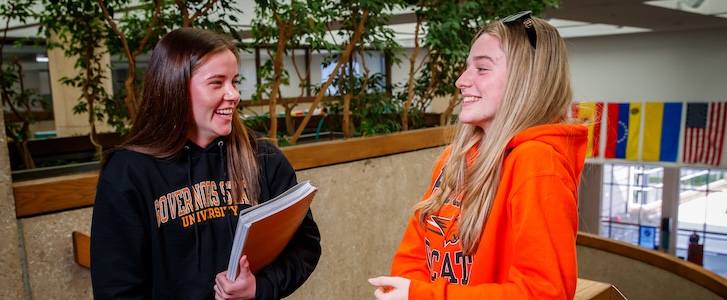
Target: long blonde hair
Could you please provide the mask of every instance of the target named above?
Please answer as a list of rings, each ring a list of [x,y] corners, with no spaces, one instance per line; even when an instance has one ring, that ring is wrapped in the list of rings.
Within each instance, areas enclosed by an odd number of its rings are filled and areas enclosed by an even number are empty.
[[[467,256],[475,252],[494,202],[501,176],[501,169],[505,157],[506,145],[519,132],[538,125],[570,122],[567,113],[572,101],[572,94],[566,45],[555,28],[542,19],[531,17],[537,36],[537,43],[534,50],[530,43],[524,27],[520,24],[505,24],[500,21],[493,21],[480,30],[473,41],[486,33],[498,38],[507,56],[507,80],[498,110],[486,134],[479,126],[458,123],[451,146],[451,151],[446,160],[440,188],[427,199],[415,206],[415,210],[420,212],[419,219],[422,224],[427,217],[438,212],[447,198],[462,196],[461,209],[458,226],[462,249]],[[472,156],[474,146],[477,150],[476,156]]]

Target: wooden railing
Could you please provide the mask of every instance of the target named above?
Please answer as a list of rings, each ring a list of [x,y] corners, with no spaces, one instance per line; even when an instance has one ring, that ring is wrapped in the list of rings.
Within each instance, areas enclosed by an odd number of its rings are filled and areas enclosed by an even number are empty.
[[[611,284],[579,278],[578,277],[574,300],[616,300],[627,299],[616,287]]]
[[[579,245],[600,250],[632,259],[672,273],[703,287],[712,292],[726,299],[727,299],[727,279],[705,269],[700,266],[677,258],[671,255],[657,251],[653,251],[627,243],[584,232],[579,232],[576,243]]]

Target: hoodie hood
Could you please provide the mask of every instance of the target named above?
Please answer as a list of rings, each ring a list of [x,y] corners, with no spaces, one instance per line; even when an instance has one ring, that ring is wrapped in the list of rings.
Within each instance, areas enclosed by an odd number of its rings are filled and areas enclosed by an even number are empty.
[[[581,125],[549,124],[547,125],[542,125],[529,128],[519,133],[511,139],[506,148],[507,153],[527,142],[537,141],[551,146],[562,158],[568,162],[565,166],[572,166],[569,171],[571,178],[575,178],[578,183],[585,161],[585,156],[588,140],[588,127]]]

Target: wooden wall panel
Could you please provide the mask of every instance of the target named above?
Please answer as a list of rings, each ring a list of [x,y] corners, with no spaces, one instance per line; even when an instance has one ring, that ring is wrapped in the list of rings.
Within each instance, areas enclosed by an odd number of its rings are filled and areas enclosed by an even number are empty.
[[[48,213],[91,206],[95,198],[95,192],[98,179],[98,172],[91,172],[82,174],[68,175],[50,178],[20,182],[13,185],[13,189],[16,207],[16,214],[17,218],[28,217]]]

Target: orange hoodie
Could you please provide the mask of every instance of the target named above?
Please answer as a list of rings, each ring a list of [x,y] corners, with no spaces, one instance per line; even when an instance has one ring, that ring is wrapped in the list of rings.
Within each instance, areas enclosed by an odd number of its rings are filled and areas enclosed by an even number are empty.
[[[417,212],[410,220],[402,241],[394,257],[391,275],[411,279],[408,299],[574,299],[577,277],[576,245],[577,223],[577,190],[585,158],[587,139],[586,126],[554,124],[534,127],[517,134],[507,145],[509,153],[503,163],[501,180],[491,212],[474,255],[464,256],[459,242],[457,220],[460,211],[459,199],[445,203],[438,213],[427,218],[423,227],[419,225]],[[434,170],[430,188],[424,197],[425,200],[439,185],[439,177],[452,147],[445,149]]]

